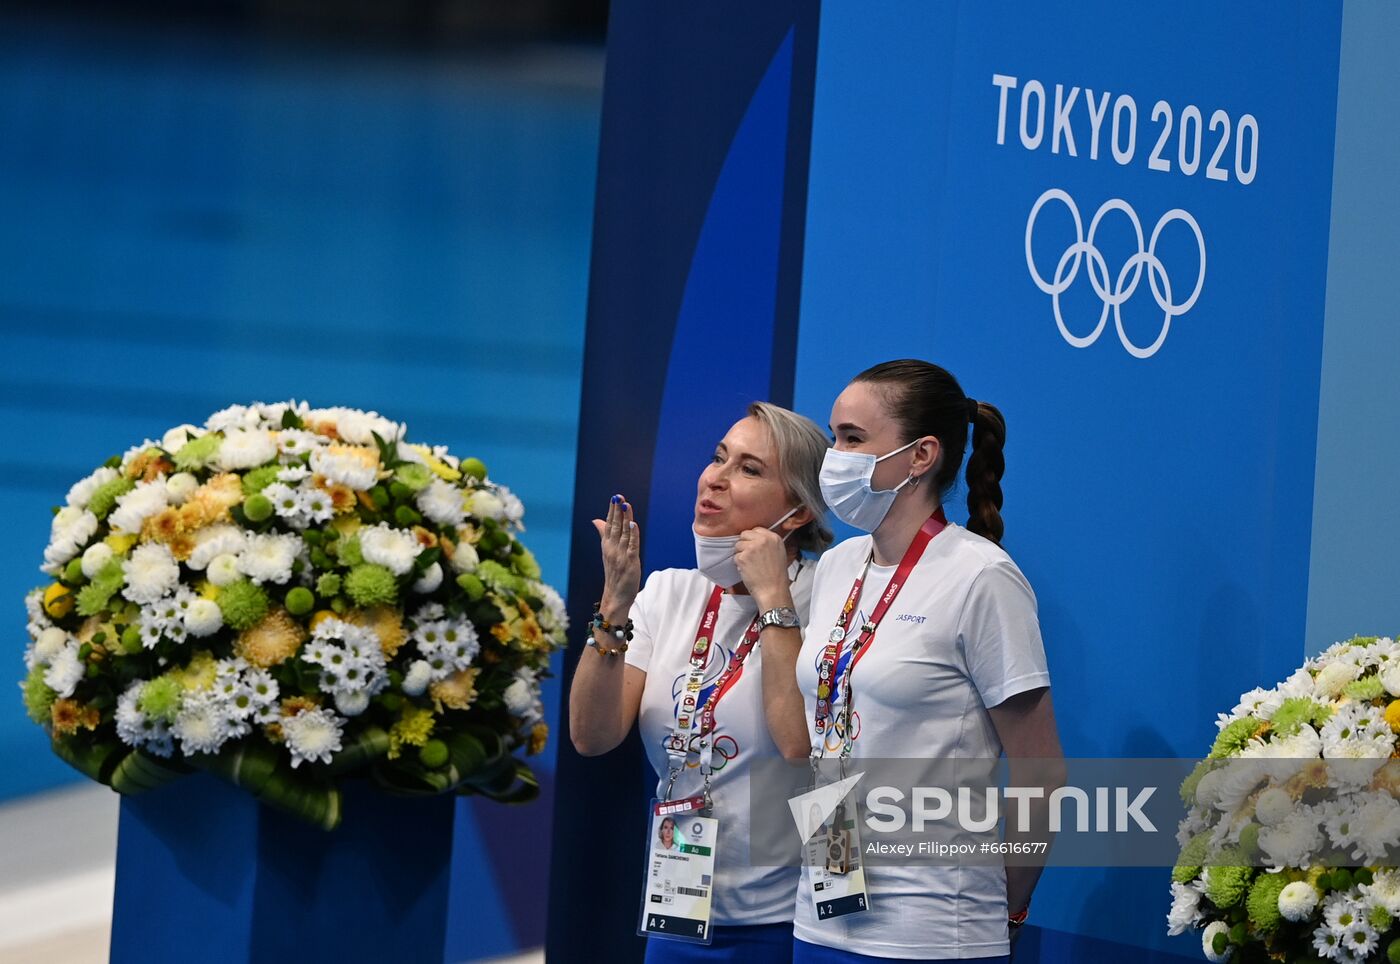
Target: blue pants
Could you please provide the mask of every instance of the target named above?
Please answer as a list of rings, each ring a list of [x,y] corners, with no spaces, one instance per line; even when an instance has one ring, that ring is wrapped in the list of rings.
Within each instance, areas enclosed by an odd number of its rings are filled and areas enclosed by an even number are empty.
[[[793,945],[792,964],[878,964],[889,959],[866,955],[810,943],[794,938]],[[1010,964],[1011,960],[1009,956],[992,957],[973,959],[979,964]],[[902,959],[902,964],[936,964],[932,959],[916,960]]]
[[[726,961],[735,964],[791,964],[794,944],[791,921],[773,924],[746,926],[713,926],[712,931],[713,939],[711,944],[705,945],[661,938],[648,938],[645,959],[646,964],[719,964]]]

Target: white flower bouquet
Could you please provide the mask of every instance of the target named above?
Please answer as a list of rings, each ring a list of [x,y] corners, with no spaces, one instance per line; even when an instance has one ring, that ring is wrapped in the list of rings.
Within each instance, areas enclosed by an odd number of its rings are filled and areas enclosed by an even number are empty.
[[[489,480],[483,463],[405,441],[405,428],[371,412],[281,403],[229,407],[199,426],[182,425],[115,458],[73,486],[55,515],[42,569],[53,581],[29,594],[24,700],[29,715],[49,732],[55,752],[82,772],[122,793],[141,793],[199,768],[219,774],[264,800],[330,830],[340,822],[339,780],[366,777],[387,791],[401,794],[478,793],[507,802],[531,798],[538,785],[516,750],[537,753],[548,738],[538,682],[568,628],[563,604],[521,542],[523,505],[506,487]]]
[[[1266,962],[1400,962],[1400,814],[1397,736],[1400,724],[1400,645],[1390,638],[1358,637],[1332,646],[1273,688],[1245,692],[1231,714],[1219,716],[1219,733],[1209,756],[1181,786],[1188,813],[1177,833],[1183,851],[1173,872],[1169,934],[1202,927],[1202,948],[1209,961]]]

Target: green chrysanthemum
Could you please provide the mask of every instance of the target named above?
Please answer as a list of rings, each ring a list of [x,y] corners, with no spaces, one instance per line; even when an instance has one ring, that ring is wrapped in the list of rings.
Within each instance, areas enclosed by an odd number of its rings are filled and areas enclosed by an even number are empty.
[[[1202,779],[1214,768],[1211,761],[1204,760],[1197,763],[1193,770],[1182,782],[1179,788],[1179,794],[1182,801],[1188,807],[1194,805],[1197,787]]]
[[[365,608],[379,605],[393,605],[397,598],[397,584],[393,575],[386,567],[373,564],[361,564],[354,567],[344,581],[345,591],[357,605]]]
[[[51,718],[51,707],[58,695],[43,680],[44,668],[37,664],[30,672],[23,685],[23,696],[26,712],[34,723],[47,724]]]
[[[148,716],[168,722],[173,722],[179,711],[181,699],[184,691],[182,686],[174,679],[168,676],[160,676],[146,683],[137,699],[137,707]]]
[[[1374,644],[1378,641],[1379,637],[1375,636],[1358,636],[1353,637],[1347,641],[1350,646],[1357,647],[1366,647]]]
[[[1282,920],[1279,908],[1279,896],[1290,881],[1282,874],[1266,874],[1259,876],[1250,889],[1246,903],[1248,918],[1258,932],[1268,935],[1277,929]]]
[[[531,552],[522,545],[517,543],[516,552],[512,557],[513,567],[518,574],[527,579],[539,579],[541,574],[539,564]]]
[[[1288,737],[1297,733],[1303,724],[1308,723],[1319,727],[1323,725],[1331,715],[1331,709],[1308,698],[1295,697],[1286,699],[1274,713],[1271,722],[1274,733],[1280,737]]]
[[[1344,694],[1354,700],[1370,702],[1384,694],[1384,688],[1378,676],[1372,675],[1350,682],[1344,689]]]
[[[212,432],[186,443],[173,455],[177,468],[187,471],[203,468],[215,459],[222,442],[222,436]]]
[[[226,586],[220,591],[217,601],[225,623],[233,629],[240,631],[249,629],[261,621],[267,613],[269,606],[269,600],[265,591],[259,586],[245,579],[236,581]]]
[[[258,493],[276,481],[278,473],[284,468],[280,465],[269,465],[253,469],[243,476],[241,484],[245,495],[252,495]]]
[[[524,591],[524,583],[520,578],[512,573],[503,565],[493,560],[484,560],[478,564],[476,573],[484,584],[489,587],[518,594]]]
[[[355,567],[363,564],[364,560],[360,546],[359,539],[355,537],[340,539],[336,544],[337,555],[341,564],[347,567]]]
[[[343,582],[337,573],[324,573],[317,580],[315,592],[324,598],[332,597],[339,593]]]
[[[1243,717],[1228,724],[1220,731],[1208,756],[1211,760],[1229,757],[1239,753],[1259,729],[1260,722],[1252,717]]]
[[[1255,869],[1251,867],[1233,864],[1210,867],[1206,877],[1206,896],[1218,907],[1224,909],[1235,905],[1245,896]],[[1240,856],[1233,852],[1221,853],[1221,860],[1235,860]]]
[[[1368,912],[1367,919],[1373,928],[1382,933],[1386,932],[1391,926],[1393,922],[1393,917],[1384,906],[1375,905]]]
[[[435,476],[426,466],[416,463],[405,463],[396,469],[394,475],[395,480],[402,483],[412,491],[417,492],[428,486]]]
[[[112,597],[122,588],[125,579],[120,559],[114,558],[109,560],[90,582],[79,591],[77,598],[77,612],[83,616],[94,616],[108,608]]]
[[[118,498],[135,488],[135,481],[124,477],[119,477],[103,484],[96,489],[89,498],[88,509],[100,519],[105,518],[113,509]]]
[[[1173,881],[1183,884],[1191,882],[1199,876],[1210,848],[1210,832],[1203,832],[1190,839],[1181,852],[1172,874]]]

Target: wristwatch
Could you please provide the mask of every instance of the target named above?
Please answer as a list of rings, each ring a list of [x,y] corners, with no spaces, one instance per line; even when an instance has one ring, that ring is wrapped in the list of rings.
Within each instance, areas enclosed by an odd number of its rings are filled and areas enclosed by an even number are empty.
[[[797,612],[791,607],[778,607],[766,611],[759,617],[758,622],[760,629],[770,626],[776,626],[782,628],[799,628],[800,624]]]

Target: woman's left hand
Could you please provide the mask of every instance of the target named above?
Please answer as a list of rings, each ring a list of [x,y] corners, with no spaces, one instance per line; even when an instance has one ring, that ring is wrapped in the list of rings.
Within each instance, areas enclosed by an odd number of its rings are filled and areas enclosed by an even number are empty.
[[[786,544],[780,535],[764,528],[754,528],[741,533],[736,548],[735,559],[745,586],[763,611],[772,608],[792,605],[788,569],[790,562]]]

